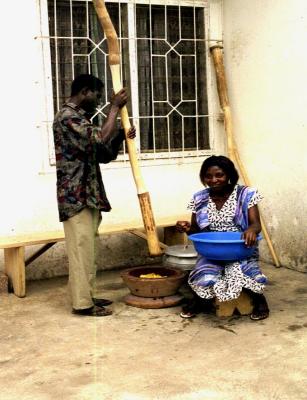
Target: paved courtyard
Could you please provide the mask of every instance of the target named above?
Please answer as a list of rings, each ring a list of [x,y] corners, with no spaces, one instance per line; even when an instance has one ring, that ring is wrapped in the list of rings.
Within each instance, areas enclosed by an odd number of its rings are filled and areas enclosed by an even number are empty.
[[[128,290],[123,283],[119,271],[101,272],[98,277],[98,283],[104,295],[114,300],[113,316],[101,318],[83,317],[72,315],[66,287],[67,278],[28,282],[27,298],[19,299],[12,294],[0,296],[0,316],[1,320],[0,341],[0,399],[6,400],[165,400],[305,400],[307,396],[307,275],[284,268],[278,269],[268,264],[262,264],[263,269],[271,281],[266,291],[271,311],[270,319],[258,322],[252,321],[247,317],[218,318],[214,315],[203,315],[191,320],[183,320],[178,316],[180,307],[151,310],[136,308],[125,305],[122,300]]]

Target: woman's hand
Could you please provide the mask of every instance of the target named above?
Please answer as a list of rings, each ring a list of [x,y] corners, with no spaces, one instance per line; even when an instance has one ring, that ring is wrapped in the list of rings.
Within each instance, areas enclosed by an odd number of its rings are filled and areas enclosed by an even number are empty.
[[[241,238],[245,240],[245,244],[247,247],[251,247],[255,245],[257,240],[257,234],[254,229],[250,227],[243,233]]]
[[[257,205],[254,205],[248,209],[248,216],[249,226],[247,230],[242,234],[242,239],[244,239],[247,247],[251,247],[255,245],[257,240],[257,234],[260,233],[261,229],[261,225],[259,211]]]
[[[189,232],[191,228],[191,226],[190,222],[186,221],[177,221],[175,226],[178,231],[182,233],[187,232]]]

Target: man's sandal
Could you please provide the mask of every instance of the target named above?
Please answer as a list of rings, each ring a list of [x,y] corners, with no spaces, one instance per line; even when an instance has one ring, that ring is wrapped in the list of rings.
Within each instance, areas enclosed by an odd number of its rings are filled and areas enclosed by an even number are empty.
[[[103,307],[101,307],[94,305],[94,306],[89,308],[83,309],[73,309],[72,312],[74,314],[85,316],[93,316],[97,317],[108,316],[112,314],[112,311]]]
[[[104,299],[92,298],[92,300],[94,304],[95,305],[101,307],[107,306],[112,304],[114,302],[108,299]]]

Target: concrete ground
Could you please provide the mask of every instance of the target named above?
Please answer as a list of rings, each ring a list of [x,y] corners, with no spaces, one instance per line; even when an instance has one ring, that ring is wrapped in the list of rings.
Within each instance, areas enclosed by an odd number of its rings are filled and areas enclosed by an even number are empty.
[[[178,316],[180,307],[151,310],[131,307],[124,304],[122,298],[128,291],[120,277],[120,271],[103,272],[98,275],[98,282],[105,296],[114,300],[113,316],[100,318],[72,316],[66,285],[67,278],[28,282],[27,298],[19,299],[12,294],[0,296],[0,316],[1,320],[0,339],[0,399],[5,400],[97,400],[268,400],[302,400],[307,398],[307,370],[306,366],[307,346],[307,275],[286,268],[278,269],[265,263],[262,268],[271,281],[266,293],[271,310],[271,318],[258,322],[251,321],[248,317],[235,317],[220,319],[213,315],[203,315],[191,320],[183,320]]]

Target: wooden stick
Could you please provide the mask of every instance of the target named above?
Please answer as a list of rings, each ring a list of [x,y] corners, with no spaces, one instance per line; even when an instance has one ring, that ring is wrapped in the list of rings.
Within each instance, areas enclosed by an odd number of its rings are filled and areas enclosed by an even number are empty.
[[[251,186],[251,184],[243,164],[240,158],[234,138],[232,118],[228,95],[226,77],[223,59],[223,53],[222,51],[223,47],[219,45],[216,45],[209,48],[212,55],[216,74],[216,79],[220,105],[224,113],[224,123],[227,140],[227,145],[229,158],[237,165],[244,182],[247,186]],[[276,267],[280,267],[280,263],[275,251],[267,230],[263,218],[260,216],[262,231],[267,243]]]
[[[36,259],[54,245],[56,244],[56,242],[53,242],[45,244],[42,247],[29,257],[25,260],[25,266],[27,267],[29,265]]]
[[[138,163],[137,153],[134,139],[129,139],[127,135],[131,127],[128,114],[127,108],[126,106],[121,108],[121,120],[126,136],[126,143],[132,171],[136,186],[141,210],[143,221],[147,237],[148,246],[150,255],[157,256],[162,254],[157,233],[149,194],[145,186]],[[120,58],[118,38],[115,30],[103,0],[93,0],[93,4],[103,30],[104,30],[107,40],[109,51],[109,63],[111,71],[114,92],[117,93],[122,89],[122,85],[120,75]]]
[[[189,244],[189,239],[187,234],[185,233],[183,233],[184,237],[183,235],[183,244],[185,248],[187,248]]]

